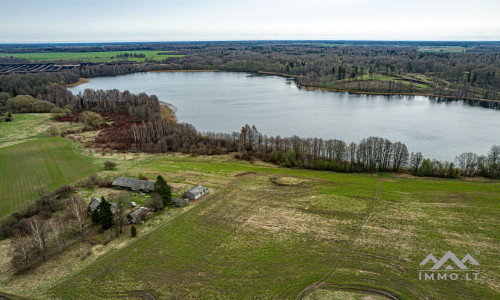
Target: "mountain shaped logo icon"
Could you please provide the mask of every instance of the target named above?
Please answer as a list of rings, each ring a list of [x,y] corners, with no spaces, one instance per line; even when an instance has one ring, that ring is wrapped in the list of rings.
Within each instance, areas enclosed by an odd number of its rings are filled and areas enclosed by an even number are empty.
[[[430,260],[435,264],[431,268],[431,270],[437,270],[439,269],[450,260],[454,263],[455,266],[462,270],[466,270],[468,269],[465,263],[467,262],[476,266],[480,264],[468,253],[461,261],[449,250],[439,261],[430,253],[420,264],[421,266],[426,265]],[[455,269],[450,263],[444,268],[447,270],[453,270]]]

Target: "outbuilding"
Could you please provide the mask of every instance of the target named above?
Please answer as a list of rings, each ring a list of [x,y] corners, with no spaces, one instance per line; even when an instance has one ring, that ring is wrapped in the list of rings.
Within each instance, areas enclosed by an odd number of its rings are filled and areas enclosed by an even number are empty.
[[[101,203],[101,199],[95,198],[91,198],[91,200],[89,206],[89,211],[92,212],[96,209],[98,209]]]
[[[130,218],[129,223],[137,224],[138,223],[145,220],[145,215],[147,212],[147,208],[145,207],[141,207],[129,214]]]
[[[187,198],[173,198],[172,203],[172,205],[178,207],[182,207],[188,204],[189,203],[189,199]]]
[[[123,189],[138,192],[144,192],[149,193],[153,191],[155,186],[155,183],[151,181],[120,177],[115,177],[115,178],[112,184],[112,187],[118,189]]]
[[[200,185],[197,185],[184,192],[184,197],[188,198],[192,200],[195,200],[201,197],[207,193],[208,193],[208,188],[205,187]]]

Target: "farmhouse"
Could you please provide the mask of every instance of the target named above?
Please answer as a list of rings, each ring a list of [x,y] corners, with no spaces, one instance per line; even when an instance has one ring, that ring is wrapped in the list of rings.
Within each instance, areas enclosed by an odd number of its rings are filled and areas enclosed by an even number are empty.
[[[189,199],[187,198],[173,198],[172,203],[172,205],[178,207],[182,207],[188,204],[189,203]]]
[[[138,223],[145,220],[145,215],[147,212],[147,208],[145,207],[141,207],[129,214],[130,218],[129,223],[137,224]]]
[[[91,198],[91,200],[89,206],[89,211],[92,212],[96,209],[98,209],[101,203],[101,199]]]
[[[208,193],[208,188],[205,187],[200,185],[197,185],[184,192],[184,197],[188,198],[192,200],[195,200],[199,198],[205,194]]]
[[[151,181],[134,179],[121,177],[116,177],[112,183],[112,187],[118,189],[123,189],[140,192],[152,192],[154,189],[155,183]]]

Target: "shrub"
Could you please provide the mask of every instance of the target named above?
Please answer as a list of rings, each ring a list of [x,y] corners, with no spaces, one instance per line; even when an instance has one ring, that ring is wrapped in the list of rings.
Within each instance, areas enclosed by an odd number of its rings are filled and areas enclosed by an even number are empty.
[[[54,104],[48,101],[36,99],[29,95],[19,95],[14,98],[8,100],[6,106],[10,109],[14,111],[26,113],[26,112],[39,113],[46,113],[50,112],[52,108],[56,107]]]
[[[79,117],[79,121],[86,125],[88,127],[98,127],[104,124],[105,122],[104,118],[100,115],[97,113],[89,111],[85,111],[81,113]]]
[[[110,162],[109,160],[104,163],[104,169],[107,170],[114,170],[116,168],[117,164],[115,162],[111,161]]]
[[[66,116],[71,113],[71,110],[66,109],[59,107],[54,107],[50,110],[51,116],[54,120],[55,119],[61,118]]]
[[[153,212],[161,210],[164,208],[164,203],[162,198],[161,195],[157,194],[158,193],[153,193],[150,197],[150,199],[146,202],[145,206],[152,210]]]
[[[143,180],[148,180],[150,179],[146,176],[142,174],[139,174],[138,177],[138,179]]]
[[[5,118],[5,122],[11,122],[13,119],[12,115],[9,111],[7,114],[7,117]]]
[[[136,228],[132,225],[131,230],[131,237],[136,237],[137,233],[137,232]]]

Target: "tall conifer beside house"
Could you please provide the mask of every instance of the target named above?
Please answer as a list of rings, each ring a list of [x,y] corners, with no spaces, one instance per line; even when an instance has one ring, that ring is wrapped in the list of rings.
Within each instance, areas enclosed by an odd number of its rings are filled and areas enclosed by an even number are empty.
[[[170,186],[167,183],[164,178],[160,175],[159,175],[155,183],[154,193],[159,194],[162,198],[164,206],[165,207],[170,206],[172,203],[172,195]]]
[[[103,230],[106,230],[112,227],[114,224],[113,214],[111,210],[111,204],[102,197],[102,200],[99,211],[100,222]]]

